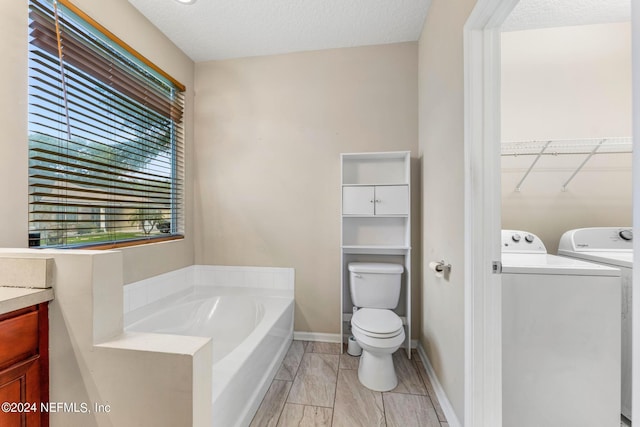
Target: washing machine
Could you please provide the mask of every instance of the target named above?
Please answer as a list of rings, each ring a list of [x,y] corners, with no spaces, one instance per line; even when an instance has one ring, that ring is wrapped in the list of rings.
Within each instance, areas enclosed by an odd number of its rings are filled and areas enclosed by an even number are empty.
[[[631,419],[632,374],[632,290],[633,236],[631,227],[597,227],[571,230],[563,234],[559,244],[558,255],[581,259],[612,267],[620,268],[622,281],[621,316],[621,330],[622,336],[621,365],[621,412],[626,418]]]
[[[502,230],[502,345],[503,427],[600,427],[617,426],[620,422],[620,306],[621,282],[619,269],[570,258],[548,254],[542,241],[532,233],[516,230]]]

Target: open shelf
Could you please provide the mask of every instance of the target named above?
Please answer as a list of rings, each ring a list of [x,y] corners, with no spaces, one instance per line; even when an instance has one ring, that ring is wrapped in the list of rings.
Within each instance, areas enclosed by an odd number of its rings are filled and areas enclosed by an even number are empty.
[[[348,245],[342,247],[344,254],[372,254],[395,255],[400,255],[404,254],[412,248],[405,246],[385,246],[377,245],[379,246],[369,245]]]
[[[387,183],[377,182],[366,182],[368,183],[354,184],[342,184],[343,187],[354,187],[375,186],[394,186],[409,185],[405,182],[396,182],[392,183],[386,182]]]
[[[342,185],[409,185],[409,180],[408,169],[406,166],[410,157],[408,152],[392,152],[388,153],[355,153],[342,155]]]
[[[362,214],[362,215],[347,214],[343,214],[343,218],[406,218],[410,215],[406,214],[386,214],[366,215]]]
[[[343,246],[384,246],[401,247],[408,246],[409,237],[408,230],[408,217],[390,217],[370,216],[368,217],[343,217],[342,242]]]

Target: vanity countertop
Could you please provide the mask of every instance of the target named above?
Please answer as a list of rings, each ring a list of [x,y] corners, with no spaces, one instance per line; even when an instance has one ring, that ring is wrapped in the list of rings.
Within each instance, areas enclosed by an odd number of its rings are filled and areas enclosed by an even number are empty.
[[[34,288],[8,287],[0,286],[0,315],[23,308],[53,300],[54,296],[53,288],[40,289]]]

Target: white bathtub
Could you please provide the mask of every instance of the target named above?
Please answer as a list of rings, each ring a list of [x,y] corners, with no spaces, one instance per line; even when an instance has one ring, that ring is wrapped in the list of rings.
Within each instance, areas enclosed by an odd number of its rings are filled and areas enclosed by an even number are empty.
[[[125,313],[126,331],[179,335],[211,337],[213,350],[212,387],[212,427],[237,427],[249,425],[291,342],[293,333],[293,290],[253,287],[245,282],[244,286],[218,286],[214,284],[200,285],[196,284]],[[148,290],[153,291],[153,282],[145,281]],[[159,289],[164,281],[161,277],[155,285]],[[202,283],[202,273],[196,281]]]

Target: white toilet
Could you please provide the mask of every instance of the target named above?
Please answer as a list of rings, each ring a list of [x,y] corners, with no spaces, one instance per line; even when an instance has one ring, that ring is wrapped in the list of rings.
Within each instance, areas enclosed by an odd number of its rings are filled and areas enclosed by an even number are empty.
[[[401,287],[401,276],[404,270],[403,265],[386,263],[370,263],[352,262],[347,265],[350,272],[350,292],[352,301],[357,310],[351,319],[352,334],[362,349],[362,354],[359,366],[358,375],[360,381],[365,387],[377,391],[388,391],[396,388],[397,380],[392,355],[403,343],[405,339],[405,334],[402,321],[392,310],[398,305]]]

